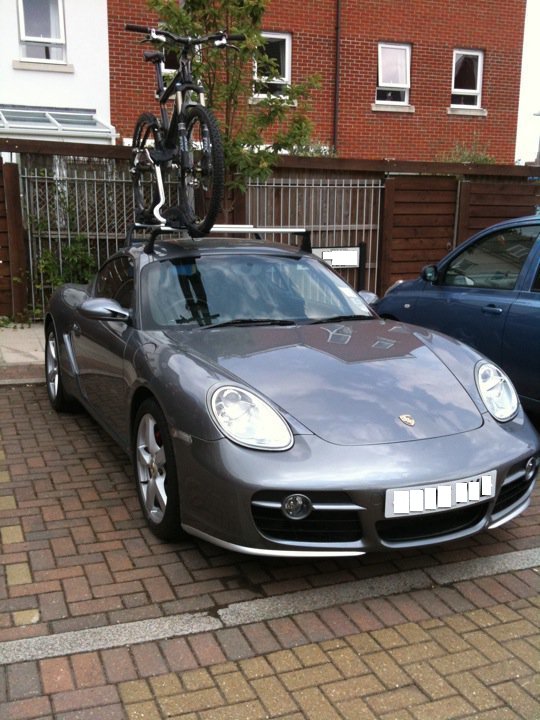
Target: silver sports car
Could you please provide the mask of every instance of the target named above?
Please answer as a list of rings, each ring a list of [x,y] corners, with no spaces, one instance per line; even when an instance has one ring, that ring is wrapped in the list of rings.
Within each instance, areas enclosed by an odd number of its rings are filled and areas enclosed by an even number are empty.
[[[45,320],[47,389],[52,406],[59,411],[77,400],[132,457],[139,502],[149,526],[158,537],[172,541],[185,532],[234,551],[273,556],[346,556],[375,550],[424,546],[461,538],[508,522],[528,506],[540,462],[540,439],[521,408],[513,385],[501,369],[469,347],[442,334],[378,318],[353,289],[316,257],[291,247],[244,240],[193,240],[168,236],[151,245],[133,244],[109,258],[88,286],[64,285],[53,295]]]

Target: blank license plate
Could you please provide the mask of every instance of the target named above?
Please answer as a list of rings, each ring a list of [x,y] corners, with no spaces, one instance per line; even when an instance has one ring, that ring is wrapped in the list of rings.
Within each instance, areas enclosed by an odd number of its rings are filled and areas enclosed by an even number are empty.
[[[494,497],[496,488],[496,470],[479,475],[446,483],[439,484],[387,490],[385,500],[385,517],[391,517],[429,513],[447,510],[484,501]]]

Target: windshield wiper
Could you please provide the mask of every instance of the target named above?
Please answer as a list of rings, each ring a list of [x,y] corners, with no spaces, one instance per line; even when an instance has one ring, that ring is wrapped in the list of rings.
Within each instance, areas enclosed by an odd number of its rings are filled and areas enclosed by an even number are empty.
[[[366,320],[373,319],[374,316],[370,315],[361,315],[346,314],[342,315],[331,316],[324,318],[320,318],[308,321],[308,324],[317,324],[332,323],[341,322],[349,320]]]
[[[203,329],[208,329],[225,327],[230,326],[245,326],[249,325],[268,326],[292,326],[296,324],[295,321],[286,319],[273,319],[269,318],[265,319],[243,318],[239,318],[231,320],[216,323],[203,326]]]

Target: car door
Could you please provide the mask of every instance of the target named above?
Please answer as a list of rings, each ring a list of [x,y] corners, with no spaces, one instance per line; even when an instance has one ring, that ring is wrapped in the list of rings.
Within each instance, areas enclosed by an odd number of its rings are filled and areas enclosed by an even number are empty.
[[[439,266],[439,276],[436,283],[427,287],[419,296],[414,311],[414,322],[439,330],[459,339],[476,348],[497,363],[503,364],[503,338],[511,307],[520,295],[520,287],[528,270],[527,259],[531,253],[540,229],[538,225],[514,227],[487,233],[470,243]]]
[[[527,272],[524,276],[520,292],[509,310],[503,337],[501,365],[507,370],[523,400],[532,409],[540,412],[540,247],[540,240],[537,240],[535,248],[529,258]]]
[[[72,342],[80,374],[81,390],[93,413],[114,432],[122,432],[126,421],[126,386],[124,372],[124,358],[126,347],[133,329],[129,323],[118,321],[103,321],[86,317],[79,311],[72,332]],[[114,299],[127,309],[132,309],[133,299],[134,275],[132,257],[122,256],[113,259],[105,264],[96,277],[93,296]]]

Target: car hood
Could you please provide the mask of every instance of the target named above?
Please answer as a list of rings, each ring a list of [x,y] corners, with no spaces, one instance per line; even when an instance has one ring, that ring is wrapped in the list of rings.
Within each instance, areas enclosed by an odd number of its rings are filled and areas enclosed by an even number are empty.
[[[308,430],[330,443],[348,445],[399,442],[437,437],[469,431],[482,425],[482,417],[475,403],[453,373],[430,347],[430,334],[416,332],[414,327],[378,320],[353,321],[285,327],[259,326],[202,329],[189,332],[173,331],[167,334],[182,344],[182,350],[213,366],[226,382],[239,380],[253,388],[277,405],[286,416],[292,416]]]

